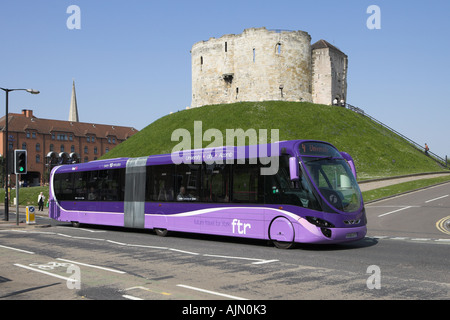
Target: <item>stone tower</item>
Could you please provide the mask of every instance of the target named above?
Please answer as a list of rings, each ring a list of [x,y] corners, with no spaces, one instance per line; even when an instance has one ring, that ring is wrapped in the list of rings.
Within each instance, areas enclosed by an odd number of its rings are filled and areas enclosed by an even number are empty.
[[[79,122],[78,112],[77,107],[77,101],[76,99],[75,84],[73,79],[73,85],[72,89],[71,102],[70,106],[69,117],[68,121],[75,122]]]
[[[313,102],[323,104],[330,104],[335,99],[340,103],[341,100],[346,101],[347,87],[347,79],[348,57],[344,53],[334,46],[324,40],[320,40],[312,45],[312,92]]]
[[[192,100],[191,107],[199,107],[203,105],[229,103],[244,101],[263,101],[270,100],[315,102],[319,97],[322,101],[323,92],[334,86],[321,80],[316,82],[317,88],[313,88],[314,84],[313,77],[323,71],[314,71],[315,66],[320,66],[321,70],[327,67],[319,63],[314,64],[315,48],[311,44],[311,38],[309,34],[303,31],[268,30],[264,28],[252,28],[244,30],[242,34],[236,35],[232,34],[195,43],[191,49],[192,67]],[[346,77],[341,86],[346,89]],[[334,98],[322,103],[331,104]],[[339,71],[339,74],[346,76],[346,72]],[[334,74],[331,70],[326,73]],[[316,98],[312,95],[316,92]],[[333,96],[334,92],[327,96]]]

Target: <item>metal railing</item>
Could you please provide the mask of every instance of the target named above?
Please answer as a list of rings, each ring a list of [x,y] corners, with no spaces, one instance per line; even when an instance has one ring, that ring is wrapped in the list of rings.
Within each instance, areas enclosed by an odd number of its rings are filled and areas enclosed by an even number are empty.
[[[353,111],[366,117],[385,128],[399,136],[408,142],[414,147],[420,151],[425,153],[425,148],[421,145],[414,141],[392,128],[378,120],[374,118],[368,114],[362,109],[346,103],[345,106],[348,109]],[[428,156],[442,166],[448,168],[448,164],[447,157],[445,157],[445,159],[430,151],[428,151]]]

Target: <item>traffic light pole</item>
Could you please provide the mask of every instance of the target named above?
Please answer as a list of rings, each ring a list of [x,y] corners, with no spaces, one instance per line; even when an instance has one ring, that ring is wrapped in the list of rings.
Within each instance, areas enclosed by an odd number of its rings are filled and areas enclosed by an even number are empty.
[[[19,178],[20,174],[16,174],[16,224],[18,227],[19,223]]]
[[[9,138],[8,126],[9,120],[8,115],[9,117],[8,108],[8,98],[9,90],[5,90],[6,94],[6,109],[5,120],[6,118],[5,125],[5,132],[6,130],[4,141],[5,146],[4,149],[5,154],[4,157],[5,162],[4,167],[5,192],[4,206],[4,219],[5,221],[9,221],[9,208],[8,187],[8,177],[9,173],[8,162]]]

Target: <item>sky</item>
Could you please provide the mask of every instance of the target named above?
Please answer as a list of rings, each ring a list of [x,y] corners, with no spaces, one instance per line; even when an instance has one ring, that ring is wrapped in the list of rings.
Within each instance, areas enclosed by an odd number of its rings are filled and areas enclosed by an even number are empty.
[[[37,118],[68,120],[73,79],[76,85],[79,119],[83,122],[128,126],[140,130],[161,117],[191,105],[191,48],[194,43],[227,34],[239,34],[248,28],[299,30],[309,32],[314,43],[323,38],[349,55],[347,102],[362,109],[372,116],[422,145],[428,143],[430,150],[442,157],[450,154],[449,128],[450,110],[450,18],[450,0],[409,1],[389,0],[194,0],[3,0],[0,9],[0,28],[2,36],[0,47],[0,88],[33,88],[40,91],[40,95],[31,95],[24,91],[10,92],[9,97],[9,113],[20,113],[22,109],[32,109]],[[5,113],[4,91],[0,91],[0,117]],[[374,16],[375,12],[367,9],[372,5],[378,5],[380,16]],[[370,25],[377,21],[379,28],[368,28],[368,19]],[[76,5],[80,11],[73,11],[71,5]]]

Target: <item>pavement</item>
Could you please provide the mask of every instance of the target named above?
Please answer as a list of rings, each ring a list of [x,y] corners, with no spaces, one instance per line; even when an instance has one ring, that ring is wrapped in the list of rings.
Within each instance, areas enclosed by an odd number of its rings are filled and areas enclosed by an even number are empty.
[[[16,213],[16,206],[11,206],[9,209],[10,216],[9,217],[9,221],[4,221],[4,205],[0,204],[0,229],[11,228],[45,228],[51,225],[42,219],[38,219],[38,216],[44,217],[48,217],[48,209],[46,206],[42,211],[38,211],[36,206],[35,209],[35,213],[36,219],[34,224],[30,224],[26,223],[26,206],[19,206],[19,224],[17,224],[15,213]],[[435,173],[411,175],[384,179],[380,179],[368,180],[359,182],[359,185],[362,192],[383,187],[397,184],[409,181],[439,177],[447,175],[450,175],[450,172],[443,172],[439,173]]]
[[[437,177],[448,176],[450,175],[450,172],[442,172],[438,173],[416,174],[411,175],[396,177],[380,179],[376,179],[363,181],[358,182],[360,189],[362,192],[380,188],[405,182],[424,179],[429,179]]]
[[[41,228],[50,227],[50,224],[42,221],[37,221],[40,219],[36,219],[40,216],[43,217],[48,217],[48,208],[44,208],[43,211],[37,211],[36,206],[35,217],[35,224],[28,224],[26,221],[26,206],[19,206],[19,224],[17,224],[16,215],[16,206],[9,206],[9,220],[7,221],[4,220],[4,205],[0,205],[0,229],[7,228]]]

